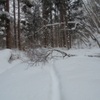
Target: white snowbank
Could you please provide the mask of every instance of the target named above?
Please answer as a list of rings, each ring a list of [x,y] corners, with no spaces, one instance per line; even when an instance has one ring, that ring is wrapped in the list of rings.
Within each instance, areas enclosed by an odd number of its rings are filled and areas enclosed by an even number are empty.
[[[9,49],[5,49],[5,50],[0,50],[0,73],[1,73],[9,69],[9,68],[13,67],[14,65],[16,65],[22,62],[20,59],[15,59],[11,64],[10,59],[11,58],[12,54],[13,51]],[[17,56],[18,55],[18,52],[15,52],[16,54],[15,54]],[[14,55],[13,55],[13,58],[14,58]],[[13,53],[14,54],[14,53]]]
[[[76,55],[77,56],[69,57],[65,57],[64,59],[54,60],[49,63],[45,65],[41,65],[41,63],[39,66],[33,67],[28,66],[28,64],[18,62],[18,60],[16,59],[11,63],[9,63],[9,59],[11,55],[11,50],[4,50],[0,51],[0,72],[3,72],[1,73],[0,74],[0,100],[100,100],[100,58],[94,57],[88,57],[88,55],[100,55],[100,50],[98,49],[82,49],[78,50],[70,50],[66,51],[66,53],[74,55]],[[54,54],[59,56],[59,52],[58,54]]]
[[[0,50],[0,73],[4,71],[9,68],[9,64],[10,66],[9,62],[8,62],[11,56],[11,50],[10,49],[6,49],[4,50]]]
[[[100,92],[100,58],[96,58],[90,57],[92,58],[87,57],[80,56],[76,57],[73,57],[67,58],[64,60],[60,61],[56,63],[55,64],[57,70],[59,74],[59,80],[60,78],[61,86],[62,100],[100,100],[100,94],[99,96]]]
[[[28,65],[23,64],[19,64],[21,65],[18,65],[14,67],[13,67],[0,75],[0,100],[51,100],[49,99],[50,97],[50,75],[47,73],[48,72],[38,67],[31,67],[26,70],[27,66]]]

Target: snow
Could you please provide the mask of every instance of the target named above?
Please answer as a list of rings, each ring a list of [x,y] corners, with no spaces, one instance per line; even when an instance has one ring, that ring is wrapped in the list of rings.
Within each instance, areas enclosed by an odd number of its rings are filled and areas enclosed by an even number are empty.
[[[31,68],[27,70],[25,69],[26,67],[27,66],[22,64],[18,66],[16,66],[14,67],[6,72],[7,73],[2,73],[0,76],[0,91],[1,89],[0,93],[1,97],[0,95],[0,100],[34,100],[32,99],[39,100],[44,100],[44,97],[46,100],[50,100],[47,98],[49,98],[49,94],[48,93],[50,85],[50,80],[49,75],[46,71],[36,67],[34,68],[35,69]]]
[[[96,6],[100,8],[100,4],[95,1]]]
[[[26,63],[22,63],[22,60],[20,59],[14,59],[14,60],[10,62],[9,60],[10,60],[12,54],[12,50],[7,49],[3,50],[0,50],[0,100],[100,100],[100,57],[97,57],[95,56],[98,55],[100,56],[100,49],[99,49],[93,48],[95,49],[79,49],[75,50],[73,49],[66,51],[67,50],[62,50],[65,51],[67,53],[76,56],[66,57],[64,59],[60,58],[57,59],[59,60],[52,59],[54,60],[49,61],[49,63],[45,64],[46,65],[41,64],[31,67]],[[91,57],[90,57],[87,55],[91,55],[96,57]]]
[[[9,60],[11,56],[11,50],[10,49],[6,49],[4,50],[0,50],[0,73],[1,73],[5,71],[10,68],[19,63],[21,63],[21,61],[19,60],[13,61],[12,65],[11,63],[10,65]]]
[[[9,13],[5,11],[0,11],[0,16],[5,15],[6,15],[6,16],[9,20],[11,18]]]
[[[78,57],[67,58],[66,60],[62,60],[62,62],[57,62],[57,67],[60,78],[62,89],[61,89],[63,100],[100,100],[100,94],[99,96],[100,90],[100,58],[92,58],[80,56]],[[62,64],[63,62],[63,66]]]
[[[11,54],[9,49],[5,49],[7,50],[0,50],[0,73],[6,70],[6,68],[7,70],[9,65],[8,61],[10,57]]]
[[[3,35],[4,32],[2,31],[0,31],[0,35]]]
[[[61,100],[60,86],[59,79],[59,78],[56,72],[55,66],[51,66],[50,72],[52,81],[52,96],[51,100]]]

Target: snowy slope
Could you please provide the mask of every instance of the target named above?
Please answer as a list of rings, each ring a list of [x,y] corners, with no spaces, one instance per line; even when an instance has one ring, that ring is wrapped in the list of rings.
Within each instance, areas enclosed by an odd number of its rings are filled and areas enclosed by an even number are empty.
[[[50,91],[50,76],[46,71],[42,69],[37,67],[33,68],[29,68],[27,71],[26,68],[27,66],[23,64],[19,65],[18,65],[8,70],[0,75],[0,100],[35,100],[33,99],[38,100],[44,100],[45,97],[45,100],[49,100],[49,94],[51,93],[47,93]]]
[[[60,100],[100,100],[100,58],[96,58],[82,57],[81,56],[77,57],[68,58],[65,60],[63,60],[59,62],[55,63],[56,68],[59,74],[60,83],[61,87],[62,99]]]
[[[83,50],[73,50],[65,51],[69,54],[72,54],[77,56],[69,57],[65,57],[64,59],[54,60],[49,63],[45,65],[40,64],[39,66],[35,66],[31,67],[27,64],[23,63],[21,63],[21,61],[16,60],[11,63],[9,63],[9,58],[11,55],[11,51],[9,50],[4,50],[0,51],[0,96],[0,100],[100,100],[100,58],[98,57],[88,57],[88,55],[96,55],[100,54],[100,50],[98,49],[88,50],[90,49],[87,49]]]
[[[10,63],[8,62],[11,55],[11,50],[7,49],[5,50],[0,50],[0,73],[1,73],[8,69],[9,67],[10,69]]]
[[[9,61],[12,53],[12,50],[8,49],[4,49],[6,50],[0,50],[0,73],[1,73],[7,70],[17,64],[21,63],[22,61],[18,59],[17,58],[15,62],[14,60],[11,64]]]

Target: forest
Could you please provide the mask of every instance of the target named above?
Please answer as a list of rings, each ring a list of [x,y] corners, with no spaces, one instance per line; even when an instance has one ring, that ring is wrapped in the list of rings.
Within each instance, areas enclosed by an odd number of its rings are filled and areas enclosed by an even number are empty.
[[[100,100],[100,0],[0,0],[0,100]]]
[[[100,47],[100,0],[50,0],[0,0],[0,49],[6,48],[24,50],[24,51],[30,48],[42,48],[40,47],[49,48],[66,48],[66,50],[73,48],[85,48]]]

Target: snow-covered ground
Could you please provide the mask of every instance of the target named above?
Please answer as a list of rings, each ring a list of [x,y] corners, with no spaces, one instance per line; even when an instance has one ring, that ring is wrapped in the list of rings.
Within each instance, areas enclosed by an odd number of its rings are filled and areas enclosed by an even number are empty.
[[[46,64],[45,65],[41,64],[31,67],[26,63],[21,63],[21,60],[16,59],[11,62],[9,60],[11,56],[11,50],[5,49],[7,50],[0,50],[0,100],[100,100],[100,57],[97,57],[96,56],[98,55],[100,56],[100,49],[91,49],[69,50],[67,51],[63,50],[67,53],[75,56],[70,57],[66,57],[63,59],[53,60]],[[92,57],[91,55],[95,56],[95,57]]]

